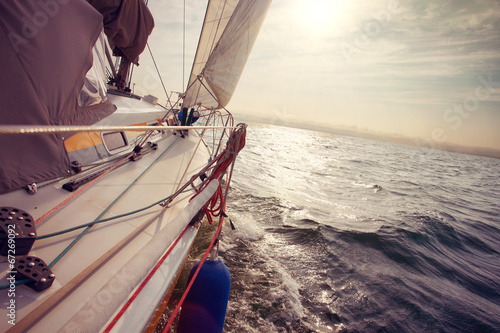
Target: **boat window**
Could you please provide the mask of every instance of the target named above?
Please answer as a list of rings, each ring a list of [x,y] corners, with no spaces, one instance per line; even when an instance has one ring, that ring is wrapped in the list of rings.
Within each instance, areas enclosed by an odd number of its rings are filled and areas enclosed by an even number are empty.
[[[85,76],[83,88],[81,90],[79,96],[79,104],[81,107],[94,105],[103,102],[107,99],[106,94],[107,89],[106,86],[105,63],[105,46],[106,48],[104,33],[102,32],[92,50],[93,56],[93,64]]]
[[[106,133],[102,134],[104,144],[107,150],[111,152],[118,149],[126,147],[128,147],[128,141],[126,136],[124,132],[110,132]]]

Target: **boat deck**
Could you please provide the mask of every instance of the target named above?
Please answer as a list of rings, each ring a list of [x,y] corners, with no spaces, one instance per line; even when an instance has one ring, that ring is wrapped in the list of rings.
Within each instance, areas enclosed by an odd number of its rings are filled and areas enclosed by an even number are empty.
[[[142,280],[159,256],[152,258],[141,267],[128,267],[130,259],[147,250],[147,245],[159,235],[163,235],[164,248],[159,250],[160,256],[199,210],[182,215],[183,209],[194,194],[191,190],[178,196],[166,210],[158,205],[136,214],[93,226],[62,258],[58,257],[84,229],[76,230],[65,234],[36,241],[29,255],[41,258],[48,264],[57,259],[52,270],[56,277],[52,286],[45,291],[36,292],[23,285],[15,286],[15,297],[8,297],[7,292],[2,291],[0,312],[5,319],[9,311],[7,307],[11,299],[15,299],[15,320],[18,325],[33,311],[40,311],[41,307],[50,306],[50,311],[39,319],[29,331],[73,331],[78,328],[93,332],[116,311],[115,307],[122,304],[136,285]],[[107,218],[136,210],[168,197],[176,191],[180,183],[184,183],[208,163],[208,152],[194,154],[195,150],[206,150],[196,134],[181,139],[174,134],[158,142],[160,148],[137,161],[126,163],[105,176],[39,224],[37,228],[38,237],[93,221],[100,217]],[[65,180],[42,188],[34,195],[29,195],[24,189],[0,197],[2,207],[14,207],[27,211],[37,220],[73,194],[61,188]],[[174,262],[169,263],[160,273],[164,292],[182,261],[184,252],[188,251],[196,230],[190,230],[178,245],[180,252]],[[0,262],[1,276],[0,284],[5,285],[11,270],[8,262]],[[23,325],[12,326],[5,320],[1,320],[0,325],[2,332],[9,328],[18,329]],[[148,300],[149,304],[142,303],[140,307],[155,307],[157,303]],[[84,271],[100,261],[104,261],[89,273]],[[149,311],[146,320],[153,309],[134,313],[142,317]],[[61,295],[70,284],[76,284],[74,289]],[[108,281],[115,281],[115,288],[110,288]],[[52,306],[50,300],[61,299]],[[89,317],[94,326],[87,327]],[[103,260],[103,254],[110,257]]]

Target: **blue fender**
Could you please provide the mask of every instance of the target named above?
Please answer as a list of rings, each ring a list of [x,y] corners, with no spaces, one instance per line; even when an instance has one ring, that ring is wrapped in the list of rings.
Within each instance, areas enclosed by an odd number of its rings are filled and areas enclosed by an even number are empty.
[[[177,331],[181,333],[219,333],[223,331],[224,322],[229,298],[231,279],[229,271],[225,264],[220,260],[211,261],[206,259],[183,304],[178,324]],[[191,270],[188,281],[190,281],[200,262],[198,262]]]

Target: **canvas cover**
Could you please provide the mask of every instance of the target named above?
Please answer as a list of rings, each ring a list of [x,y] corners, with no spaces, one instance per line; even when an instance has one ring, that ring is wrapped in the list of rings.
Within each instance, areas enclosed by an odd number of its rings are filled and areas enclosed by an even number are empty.
[[[102,30],[102,16],[84,0],[51,0],[27,1],[1,0],[0,5],[0,92],[0,124],[33,125],[89,125],[113,112],[114,106],[107,103],[84,107],[78,107],[78,96],[83,84],[85,74],[92,65],[92,48]],[[44,135],[0,135],[0,193],[19,188],[28,184],[67,175],[69,167],[69,161],[63,144],[64,136],[57,134]]]
[[[217,109],[227,106],[234,92],[247,60],[270,6],[272,0],[211,0],[208,6],[196,55],[182,107],[202,106],[208,109],[212,108]]]
[[[138,64],[138,58],[145,48],[148,37],[151,33],[154,26],[154,20],[148,8],[143,0],[88,0],[91,5],[103,15],[104,30],[115,56],[124,56],[133,63]]]

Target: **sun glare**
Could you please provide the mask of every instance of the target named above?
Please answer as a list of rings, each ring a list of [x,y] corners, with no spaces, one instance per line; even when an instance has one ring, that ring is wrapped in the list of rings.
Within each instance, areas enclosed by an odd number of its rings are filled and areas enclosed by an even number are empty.
[[[294,16],[301,24],[305,29],[309,30],[313,33],[320,34],[325,33],[334,28],[338,24],[340,19],[344,14],[348,0],[297,0],[294,9]]]

